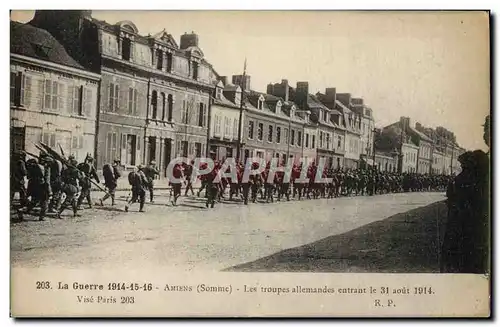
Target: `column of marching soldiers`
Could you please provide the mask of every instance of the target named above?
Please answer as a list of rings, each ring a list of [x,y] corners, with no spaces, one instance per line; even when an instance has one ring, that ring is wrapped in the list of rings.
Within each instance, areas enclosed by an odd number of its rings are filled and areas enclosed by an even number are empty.
[[[223,167],[224,159],[220,161],[214,160],[214,168],[210,173],[194,176],[202,182],[196,197],[205,191],[206,207],[214,208],[216,202],[220,202],[225,196],[229,187],[229,200],[232,201],[234,196],[239,197],[246,206],[250,200],[254,204],[260,196],[261,201],[269,203],[275,200],[334,198],[342,196],[358,196],[405,192],[444,191],[455,176],[380,171],[374,168],[345,170],[325,168],[322,173],[318,174],[318,166],[314,161],[306,167],[308,183],[301,179],[302,163],[293,164],[289,178],[285,178],[285,171],[276,171],[269,181],[270,161],[261,173],[251,174],[247,181],[243,181],[245,165],[241,162],[236,163],[236,180],[218,176]],[[40,151],[39,156],[24,151],[13,154],[11,162],[11,204],[16,211],[18,219],[22,220],[24,214],[33,214],[35,208],[39,206],[38,217],[42,221],[48,212],[53,213],[59,218],[64,210],[71,208],[75,217],[85,200],[92,209],[91,189],[93,185],[105,193],[104,197],[98,200],[101,207],[109,197],[113,207],[115,203],[115,194],[121,173],[119,160],[103,165],[104,189],[100,184],[92,156],[88,153],[83,162],[78,163],[72,155],[67,158],[41,142],[37,147]],[[139,212],[144,212],[146,193],[149,192],[150,202],[154,202],[154,180],[159,173],[154,161],[147,166],[140,165],[128,174],[128,181],[131,188],[125,208],[128,212],[130,205],[139,202]],[[207,163],[201,163],[199,167],[194,167],[194,160],[189,163],[178,163],[173,166],[170,194],[171,204],[175,206],[185,184],[185,197],[190,192],[194,197],[193,182],[193,174],[197,168],[201,171],[207,169]],[[15,192],[19,193],[19,205],[13,206]],[[329,183],[315,181],[320,174],[322,178],[330,179]],[[252,163],[252,169],[258,170],[258,163]],[[26,189],[25,184],[26,177],[28,181]],[[228,167],[226,173],[231,172]]]

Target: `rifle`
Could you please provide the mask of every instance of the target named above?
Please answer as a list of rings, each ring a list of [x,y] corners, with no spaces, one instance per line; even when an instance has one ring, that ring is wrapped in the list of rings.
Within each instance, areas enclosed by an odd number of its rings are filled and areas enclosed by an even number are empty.
[[[87,179],[95,186],[106,194],[110,194],[98,184],[84,174],[81,170],[74,166],[70,164],[68,160],[67,160],[62,156],[58,153],[45,144],[41,142],[40,141],[40,145],[45,149],[47,150],[43,151],[48,153],[48,155],[49,155],[65,164],[67,166],[76,169],[81,172],[82,172],[86,179]],[[38,147],[38,146],[36,147],[40,149],[41,150],[43,150]]]
[[[62,156],[65,158],[64,149],[63,151],[62,147],[60,143],[58,143]]]
[[[27,151],[23,151],[28,155],[31,156],[37,159],[39,159],[39,156],[34,154]]]

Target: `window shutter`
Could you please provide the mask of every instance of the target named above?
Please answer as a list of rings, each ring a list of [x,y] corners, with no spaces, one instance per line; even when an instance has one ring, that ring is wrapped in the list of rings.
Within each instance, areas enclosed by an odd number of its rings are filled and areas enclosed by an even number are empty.
[[[114,103],[114,84],[112,83],[110,83],[108,88],[108,111],[113,111]]]
[[[84,99],[83,104],[84,102],[83,108],[83,112],[85,116],[90,117],[92,116],[92,96],[93,98],[92,90],[89,88],[83,87],[82,85],[82,95]]]
[[[127,162],[126,161],[126,156],[127,138],[127,134],[123,133],[121,135],[121,144],[120,161],[123,163]]]
[[[31,90],[32,80],[30,76],[24,75],[23,74],[21,81],[22,81],[21,90],[21,96],[20,101],[21,99],[21,105],[26,106],[24,107],[29,107],[31,103]]]
[[[132,115],[134,110],[133,105],[134,105],[133,101],[134,99],[134,89],[130,87],[129,89],[128,96],[128,114],[131,115]]]
[[[205,104],[203,107],[203,127],[207,127],[207,111],[208,113],[207,107]]]
[[[180,153],[181,141],[177,140],[179,141],[176,141],[176,146],[175,150],[176,154],[175,152],[176,157],[179,157]]]
[[[74,111],[74,96],[75,86],[71,85],[69,85],[67,89],[67,99],[68,99],[66,107],[69,114],[72,114]]]
[[[20,72],[16,75],[15,82],[15,99],[14,101],[15,105],[20,106],[22,103],[22,99],[21,101],[22,95],[22,82],[23,76],[21,72]]]
[[[134,96],[133,101],[133,115],[136,116],[137,116],[138,110],[138,93],[137,89],[134,89],[133,96]]]
[[[137,136],[137,150],[139,151],[141,148],[141,140],[140,136]]]
[[[85,147],[84,144],[84,138],[82,134],[80,137],[79,135],[79,144],[78,148],[81,149],[83,149]]]
[[[56,145],[56,134],[52,133],[54,134],[50,134],[50,145],[48,146],[55,147]]]

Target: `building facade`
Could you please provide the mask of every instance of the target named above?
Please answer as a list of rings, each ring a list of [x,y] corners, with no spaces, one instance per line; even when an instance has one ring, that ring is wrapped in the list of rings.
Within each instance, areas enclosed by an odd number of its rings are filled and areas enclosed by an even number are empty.
[[[224,85],[222,81],[219,81],[216,86],[216,94],[211,108],[210,119],[209,146],[210,152],[215,154],[216,160],[222,160],[225,158],[238,157],[236,152],[237,148],[239,125],[241,98],[242,92],[239,86],[230,84]],[[242,122],[241,128],[243,129],[245,120],[245,111],[243,111],[241,116]]]
[[[397,170],[398,160],[397,155],[393,153],[375,152],[374,158],[375,160],[375,166],[379,171],[388,172],[396,172]]]
[[[101,76],[87,71],[70,56],[59,42],[47,31],[28,24],[11,22],[10,69],[10,81],[11,151],[18,151],[23,150],[38,156],[39,151],[35,146],[37,142],[42,142],[58,150],[62,150],[66,156],[74,155],[77,160],[83,161],[87,153],[94,154],[96,127],[96,112],[99,80]]]
[[[215,88],[214,82],[218,77],[210,64],[205,61],[203,52],[198,46],[199,39],[195,33],[181,35],[179,46],[172,36],[164,30],[154,35],[142,36],[132,21],[122,21],[112,24],[94,19],[88,11],[37,11],[32,23],[53,30],[61,30],[59,38],[74,53],[81,53],[79,60],[81,64],[102,74],[98,119],[99,135],[96,150],[98,166],[115,159],[120,159],[125,169],[142,163],[146,164],[154,160],[162,172],[160,176],[166,176],[167,165],[173,157],[192,157],[205,155],[208,132],[208,115],[211,97]],[[85,37],[76,37],[76,42],[70,35],[80,35]]]
[[[369,165],[373,165],[373,150],[375,127],[374,123],[373,110],[365,105],[363,98],[352,98],[352,104],[351,109],[361,117],[360,140],[360,156],[363,162]]]
[[[362,146],[361,139],[361,115],[349,109],[352,107],[351,94],[347,93],[337,93],[336,107],[338,111],[342,113],[345,126],[345,153],[344,158],[345,167],[349,169],[355,169],[360,167],[361,147]]]

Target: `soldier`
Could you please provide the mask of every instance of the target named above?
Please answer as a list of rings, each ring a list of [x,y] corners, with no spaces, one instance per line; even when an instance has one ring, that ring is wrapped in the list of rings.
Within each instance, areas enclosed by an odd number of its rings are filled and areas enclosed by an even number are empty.
[[[212,171],[206,175],[207,198],[206,205],[207,209],[209,207],[214,208],[216,200],[218,197],[218,193],[220,189],[219,183],[216,180],[219,173],[219,171],[221,167],[217,164]]]
[[[12,204],[15,193],[18,192],[20,199],[20,206],[23,207],[26,205],[27,195],[25,185],[25,179],[27,175],[26,162],[26,154],[23,152],[15,152],[12,156],[10,171],[10,188],[11,186],[10,195],[10,200]]]
[[[78,200],[78,206],[80,209],[83,199],[87,199],[90,208],[92,208],[91,195],[91,178],[95,179],[99,184],[100,182],[97,173],[93,164],[93,159],[90,153],[88,153],[83,163],[81,163],[76,167],[85,174],[85,178],[82,182],[81,188],[81,192],[80,196]]]
[[[138,201],[140,205],[139,212],[145,212],[144,209],[146,190],[148,186],[148,182],[146,177],[143,171],[144,167],[143,165],[139,165],[134,171],[130,172],[128,176],[129,183],[131,186],[132,197],[130,201],[125,205],[125,211],[128,212],[130,206],[134,203]]]
[[[70,204],[75,218],[77,216],[78,204],[79,195],[81,191],[80,185],[84,182],[86,178],[83,172],[79,171],[76,167],[78,163],[72,155],[68,160],[69,165],[64,168],[61,173],[61,189],[65,196],[65,200],[58,209],[56,217],[60,219],[60,215]]]
[[[194,191],[193,189],[192,182],[191,177],[192,179],[193,170],[194,160],[192,160],[190,165],[183,163],[184,169],[184,175],[186,179],[186,183],[185,196],[187,196],[189,190],[191,190],[192,195],[194,195]]]
[[[181,164],[177,163],[174,167],[172,172],[174,179],[169,182],[172,187],[174,199],[172,202],[172,206],[176,206],[177,199],[180,197],[181,193],[182,183],[182,179],[184,179],[183,169],[182,168]]]
[[[103,167],[104,184],[108,190],[108,193],[104,195],[104,197],[100,200],[100,204],[102,207],[104,201],[111,197],[113,207],[115,204],[115,193],[117,186],[117,180],[121,177],[121,173],[120,173],[118,168],[120,161],[118,160],[114,160],[113,165],[105,164]]]
[[[49,212],[54,213],[59,208],[61,199],[62,191],[62,186],[61,175],[63,167],[62,162],[54,158],[50,163],[50,175],[51,179],[52,197],[48,209]]]
[[[50,182],[50,166],[51,158],[47,154],[42,152],[39,157],[39,163],[33,162],[31,161],[28,166],[29,192],[31,196],[31,200],[27,207],[26,213],[30,213],[37,204],[40,204],[39,220],[43,222],[48,206],[49,200],[52,194]]]
[[[149,192],[150,198],[150,203],[153,203],[154,195],[154,180],[157,175],[159,176],[159,172],[157,168],[156,167],[156,163],[153,159],[153,161],[151,161],[149,166],[143,168],[144,175],[146,176],[147,182],[147,188]]]

